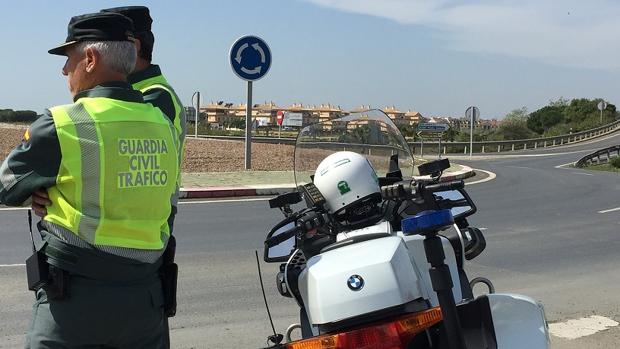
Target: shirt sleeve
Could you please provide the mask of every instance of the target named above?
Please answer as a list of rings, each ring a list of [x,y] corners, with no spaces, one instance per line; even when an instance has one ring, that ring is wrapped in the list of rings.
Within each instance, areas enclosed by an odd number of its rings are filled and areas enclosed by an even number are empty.
[[[169,92],[161,88],[152,88],[143,93],[144,99],[146,103],[149,103],[158,108],[166,115],[173,125],[176,117],[176,113],[172,99],[173,98]]]
[[[0,167],[0,203],[10,206],[22,206],[37,189],[50,187],[55,185],[60,166],[61,154],[60,147],[53,119],[48,110],[32,124],[24,136],[21,144],[11,151]]]

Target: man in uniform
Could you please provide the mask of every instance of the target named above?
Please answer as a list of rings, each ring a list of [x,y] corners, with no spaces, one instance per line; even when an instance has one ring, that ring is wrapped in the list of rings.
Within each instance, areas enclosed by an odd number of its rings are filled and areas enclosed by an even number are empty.
[[[133,21],[135,30],[134,34],[138,53],[137,63],[133,73],[128,76],[128,82],[132,84],[133,88],[143,93],[145,101],[161,109],[174,125],[179,137],[178,147],[179,159],[179,164],[182,164],[186,131],[185,112],[180,99],[166,79],[162,74],[159,66],[152,63],[152,55],[154,43],[154,36],[151,30],[152,20],[148,7],[142,6],[128,6],[105,9],[101,11],[119,13],[128,17]],[[172,213],[169,220],[170,227],[172,232],[174,218],[177,212],[178,192],[172,203]],[[180,175],[176,185],[180,187]]]
[[[42,220],[38,225],[43,241],[35,255],[45,262],[28,269],[29,284],[37,291],[32,324],[27,337],[27,348],[72,348],[95,347],[132,348],[164,348],[167,329],[163,307],[164,299],[159,271],[169,236],[170,197],[174,194],[178,175],[177,133],[172,125],[159,109],[145,103],[141,93],[132,89],[125,79],[135,66],[136,52],[133,40],[133,25],[131,19],[116,13],[97,13],[73,17],[69,23],[66,42],[48,53],[68,56],[63,68],[74,103],[51,108],[30,126],[21,144],[10,153],[0,167],[0,203],[13,206],[23,205],[40,187],[47,190],[50,203]]]
[[[135,41],[138,53],[137,61],[133,73],[128,76],[127,81],[132,84],[133,88],[142,92],[146,103],[150,103],[161,109],[175,127],[179,138],[178,144],[179,168],[181,168],[183,159],[186,130],[186,120],[183,106],[179,97],[163,75],[158,65],[152,64],[152,55],[155,40],[151,28],[153,22],[148,7],[142,6],[128,6],[105,9],[101,12],[119,13],[133,20]],[[162,277],[164,281],[165,309],[167,317],[173,317],[176,313],[176,291],[178,267],[174,262],[174,258],[176,246],[176,239],[172,234],[177,208],[180,184],[180,170],[177,179],[177,189],[171,201],[171,212],[168,222],[171,233],[162,268]],[[168,348],[170,339],[166,338]]]
[[[159,66],[151,63],[154,43],[154,36],[151,30],[152,20],[148,7],[142,6],[128,6],[105,9],[101,11],[123,14],[134,22],[134,35],[138,53],[136,65],[132,73],[127,77],[127,81],[132,84],[133,88],[142,92],[146,103],[150,103],[159,108],[173,124],[177,132],[179,139],[178,146],[179,164],[182,164],[186,131],[186,120],[183,106],[177,94],[162,74]],[[45,207],[49,202],[46,191],[36,191],[33,200],[33,209],[37,215],[42,216],[46,215]],[[178,191],[172,200],[172,211],[168,221],[172,232],[175,215],[177,214]],[[180,188],[180,174],[176,184]]]

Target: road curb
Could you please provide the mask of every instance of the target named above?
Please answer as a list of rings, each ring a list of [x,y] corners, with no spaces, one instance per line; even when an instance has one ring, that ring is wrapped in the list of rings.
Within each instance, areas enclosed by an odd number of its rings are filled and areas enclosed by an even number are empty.
[[[193,188],[181,188],[179,197],[183,199],[216,198],[245,197],[280,195],[295,190],[295,186],[291,184],[278,184],[271,186],[264,185],[256,186],[215,187]],[[475,171],[471,168],[467,166],[461,165],[462,170],[442,176],[442,182],[469,178],[475,175]]]

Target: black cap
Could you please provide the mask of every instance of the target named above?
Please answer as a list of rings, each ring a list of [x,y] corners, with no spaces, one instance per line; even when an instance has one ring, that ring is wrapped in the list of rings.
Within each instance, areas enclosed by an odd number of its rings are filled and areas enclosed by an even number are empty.
[[[150,15],[149,8],[145,6],[127,6],[123,7],[119,7],[104,9],[100,12],[105,12],[118,13],[128,17],[133,21],[134,25],[135,32],[142,32],[151,31],[151,26],[153,21]]]
[[[86,41],[133,41],[134,37],[133,35],[134,27],[131,19],[118,13],[105,13],[99,12],[72,17],[68,25],[68,35],[64,43],[48,51],[50,54],[65,55],[65,50],[70,46],[76,43]]]

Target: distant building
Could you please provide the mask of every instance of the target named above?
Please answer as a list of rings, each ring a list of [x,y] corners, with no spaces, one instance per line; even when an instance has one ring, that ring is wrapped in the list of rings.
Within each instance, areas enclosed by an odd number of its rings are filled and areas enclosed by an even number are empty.
[[[279,111],[302,114],[303,126],[323,122],[325,130],[337,131],[347,129],[356,125],[335,124],[330,120],[347,115],[353,112],[362,112],[372,109],[370,105],[363,105],[351,111],[344,110],[339,106],[330,104],[330,103],[312,106],[295,103],[287,107],[280,107],[272,101],[253,105],[252,112],[252,117],[255,123],[260,126],[277,126],[277,115]],[[200,108],[201,117],[205,117],[210,126],[218,128],[233,127],[239,127],[245,121],[246,105],[242,103],[236,105],[222,101],[212,102]],[[383,108],[383,110],[397,126],[412,126],[425,120],[419,112],[409,110],[406,112],[398,110],[395,106]],[[189,106],[185,108],[188,122],[194,122],[195,116],[195,107]]]
[[[304,106],[302,103],[295,103],[290,106],[281,110],[285,112],[298,113],[302,114],[303,120],[303,126],[318,123],[320,119],[320,114],[316,113],[309,107]]]
[[[398,110],[395,106],[383,108],[383,112],[387,114],[392,120],[396,126],[413,126],[420,122],[422,118],[421,114],[418,112],[409,110],[406,112]]]
[[[445,123],[449,124],[452,129],[457,130],[462,130],[466,131],[470,129],[470,119],[466,118],[442,117],[431,117],[428,122],[437,123]],[[501,122],[495,119],[488,120],[486,119],[477,119],[474,126],[476,130],[482,130],[486,131],[493,130],[498,128]]]

